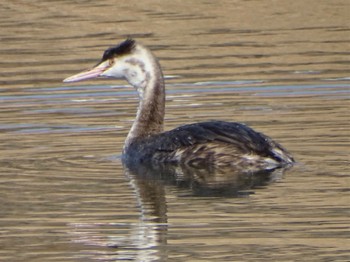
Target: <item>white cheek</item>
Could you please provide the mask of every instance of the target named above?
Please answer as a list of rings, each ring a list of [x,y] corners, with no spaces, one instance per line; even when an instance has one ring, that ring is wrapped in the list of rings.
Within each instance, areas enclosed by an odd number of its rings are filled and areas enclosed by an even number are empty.
[[[137,77],[137,72],[135,70],[131,69],[125,69],[124,72],[125,72],[125,76],[129,79],[133,79]]]
[[[119,79],[125,79],[133,86],[137,89],[139,90],[144,89],[147,83],[146,75],[145,73],[138,64],[135,65],[129,62],[120,61],[116,63],[112,66],[112,67],[103,72],[100,76]]]
[[[107,77],[120,78],[124,78],[124,72],[122,68],[118,67],[113,67],[109,69],[102,73],[101,76]]]
[[[124,75],[128,82],[136,88],[141,87],[140,85],[142,85],[144,78],[144,77],[140,69],[136,67],[132,68],[126,69]]]

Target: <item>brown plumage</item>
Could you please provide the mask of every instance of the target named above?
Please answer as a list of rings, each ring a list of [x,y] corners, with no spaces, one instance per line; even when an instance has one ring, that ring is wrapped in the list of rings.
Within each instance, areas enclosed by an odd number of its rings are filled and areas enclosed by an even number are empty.
[[[148,163],[156,165],[160,163],[179,164],[199,168],[203,165],[217,167],[231,167],[236,170],[244,172],[257,172],[263,170],[271,170],[292,165],[294,161],[291,155],[280,145],[268,137],[243,124],[231,122],[215,121],[196,123],[182,126],[170,131],[163,132],[165,100],[165,94],[163,77],[160,65],[149,49],[131,39],[128,39],[115,47],[106,50],[100,62],[92,69],[75,75],[64,80],[66,82],[74,82],[96,77],[124,78],[139,92],[140,102],[135,121],[127,137],[124,148],[123,155],[124,162],[133,165]]]

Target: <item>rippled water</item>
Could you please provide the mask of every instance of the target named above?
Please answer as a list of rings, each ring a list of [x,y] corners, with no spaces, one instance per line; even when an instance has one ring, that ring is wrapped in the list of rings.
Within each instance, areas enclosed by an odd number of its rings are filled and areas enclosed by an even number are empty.
[[[299,261],[348,261],[350,256],[349,233],[349,76],[349,5],[347,1],[255,1],[117,1],[8,1],[0,4],[1,43],[0,104],[0,210],[0,261]],[[99,80],[71,85],[62,84],[62,79],[93,65],[98,61],[104,49],[119,42],[127,36],[132,36],[149,46],[160,59],[167,81],[166,129],[193,122],[212,119],[244,122],[276,139],[291,152],[299,163],[284,175],[260,181],[245,181],[243,194],[225,195],[196,194],[193,188],[155,177],[141,177],[123,168],[120,159],[123,143],[134,117],[137,104],[136,92],[124,83]]]

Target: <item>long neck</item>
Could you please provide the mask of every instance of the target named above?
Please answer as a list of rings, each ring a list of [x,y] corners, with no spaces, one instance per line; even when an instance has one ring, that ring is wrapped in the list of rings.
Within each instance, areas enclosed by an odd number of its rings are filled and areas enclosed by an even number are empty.
[[[165,97],[164,82],[162,72],[158,62],[154,58],[150,66],[145,73],[146,77],[144,82],[143,82],[145,86],[141,89],[140,87],[135,87],[138,91],[140,100],[137,113],[136,118],[128,135],[125,144],[125,148],[136,139],[150,136],[150,135],[159,133],[163,131],[163,126],[165,110]]]

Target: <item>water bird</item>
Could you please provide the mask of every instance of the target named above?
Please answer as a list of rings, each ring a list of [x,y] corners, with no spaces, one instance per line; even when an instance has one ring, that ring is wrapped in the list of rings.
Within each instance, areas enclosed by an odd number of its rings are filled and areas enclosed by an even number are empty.
[[[294,161],[290,153],[269,137],[241,123],[218,121],[210,121],[184,125],[169,131],[164,131],[165,97],[165,88],[163,74],[159,63],[157,59],[148,48],[134,40],[129,38],[115,46],[109,48],[104,52],[101,60],[93,68],[71,76],[63,80],[66,83],[75,82],[100,77],[120,79],[124,79],[137,90],[139,97],[139,104],[135,120],[127,136],[123,150],[123,161],[133,164],[147,163],[160,164],[168,163],[198,167],[210,165],[215,167],[228,166],[236,170],[244,172],[258,172],[264,170],[272,170],[292,165]]]

